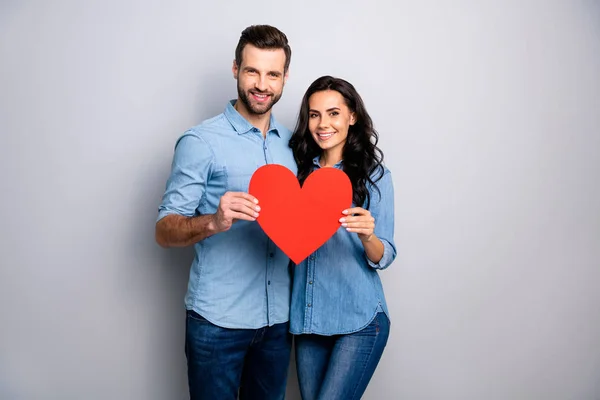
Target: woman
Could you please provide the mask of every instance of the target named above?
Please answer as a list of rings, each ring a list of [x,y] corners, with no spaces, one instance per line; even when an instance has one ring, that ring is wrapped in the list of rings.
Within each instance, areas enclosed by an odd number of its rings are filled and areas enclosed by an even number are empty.
[[[324,75],[312,83],[303,98],[297,124],[290,143],[298,168],[298,176],[301,185],[311,172],[319,168],[332,167],[341,169],[349,176],[353,189],[353,206],[346,210],[341,210],[340,229],[320,248],[300,264],[295,266],[290,321],[290,331],[295,335],[296,361],[301,394],[304,400],[359,399],[365,391],[379,361],[388,339],[390,323],[382,285],[377,271],[386,268],[395,259],[396,251],[393,239],[394,213],[393,187],[390,172],[382,165],[383,153],[376,145],[378,137],[361,98],[353,86],[345,80]]]

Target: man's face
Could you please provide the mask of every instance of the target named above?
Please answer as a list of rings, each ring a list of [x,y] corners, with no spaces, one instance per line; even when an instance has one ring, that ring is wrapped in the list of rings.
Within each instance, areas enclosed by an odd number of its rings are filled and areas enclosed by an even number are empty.
[[[235,78],[237,79],[237,86],[239,98],[249,113],[258,115],[267,113],[272,107],[281,97],[284,85],[287,79],[287,73],[284,73],[285,57],[285,53],[283,49],[259,49],[252,45],[248,44],[244,48],[242,52],[242,64],[238,67],[234,61],[232,70]]]

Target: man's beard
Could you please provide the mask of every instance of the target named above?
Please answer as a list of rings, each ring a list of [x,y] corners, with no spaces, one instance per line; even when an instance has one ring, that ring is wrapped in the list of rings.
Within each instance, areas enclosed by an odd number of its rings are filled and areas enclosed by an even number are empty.
[[[278,102],[281,97],[281,93],[278,95],[274,95],[267,92],[261,92],[255,89],[252,91],[261,94],[267,94],[270,100],[264,103],[254,104],[251,103],[247,92],[242,89],[239,84],[239,79],[238,82],[237,88],[238,92],[238,95],[240,99],[245,106],[249,113],[257,115],[261,115],[266,113],[270,111],[273,106]]]

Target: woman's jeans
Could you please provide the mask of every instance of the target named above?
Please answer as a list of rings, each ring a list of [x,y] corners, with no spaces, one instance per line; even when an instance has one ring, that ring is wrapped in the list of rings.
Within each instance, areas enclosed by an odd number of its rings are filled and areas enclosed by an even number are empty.
[[[371,323],[360,331],[346,335],[325,336],[310,334],[304,334],[295,336],[296,363],[302,400],[352,400],[361,398],[377,366],[387,342],[390,328],[390,323],[385,313],[379,312]]]

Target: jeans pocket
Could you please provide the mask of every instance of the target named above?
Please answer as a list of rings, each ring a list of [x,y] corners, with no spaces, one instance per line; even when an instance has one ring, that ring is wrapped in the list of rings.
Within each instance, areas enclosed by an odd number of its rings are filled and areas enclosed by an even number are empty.
[[[214,351],[216,332],[219,328],[194,311],[188,310],[186,318],[186,337],[185,342],[186,354],[189,359],[194,359],[198,362],[203,361],[209,361]]]
[[[211,323],[199,314],[192,310],[187,310],[186,317],[194,320],[198,322]]]
[[[390,328],[390,321],[386,314],[383,312],[379,312],[376,318],[377,323],[376,328],[377,335],[379,336],[387,342],[388,336],[389,338]]]

